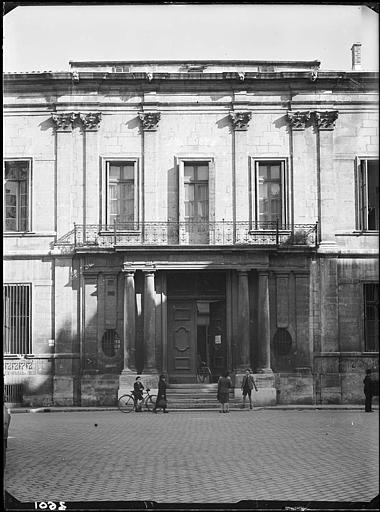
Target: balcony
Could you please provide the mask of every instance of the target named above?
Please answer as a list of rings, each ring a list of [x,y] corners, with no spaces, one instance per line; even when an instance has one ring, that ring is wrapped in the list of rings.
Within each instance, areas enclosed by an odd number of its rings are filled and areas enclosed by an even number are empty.
[[[65,251],[86,248],[113,248],[151,246],[161,247],[200,246],[271,247],[275,248],[306,247],[317,248],[317,224],[281,224],[277,222],[270,222],[252,223],[248,221],[237,222],[227,221],[218,222],[155,222],[127,223],[115,223],[111,225],[102,225],[98,224],[84,225],[74,224],[74,229],[55,242],[54,248]]]

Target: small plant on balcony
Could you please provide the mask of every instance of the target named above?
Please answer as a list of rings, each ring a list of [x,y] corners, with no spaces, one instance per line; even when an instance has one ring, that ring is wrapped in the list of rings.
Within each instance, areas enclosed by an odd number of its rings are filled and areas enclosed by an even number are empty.
[[[300,230],[290,234],[283,242],[282,245],[288,246],[297,245],[308,245],[308,233],[305,231]]]

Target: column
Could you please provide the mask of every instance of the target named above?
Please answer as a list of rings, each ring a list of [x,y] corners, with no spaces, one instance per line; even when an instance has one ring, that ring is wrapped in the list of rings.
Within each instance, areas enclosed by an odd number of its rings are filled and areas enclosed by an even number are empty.
[[[52,114],[52,119],[56,132],[56,217],[55,221],[56,225],[57,239],[66,234],[73,228],[73,224],[71,216],[71,206],[70,187],[73,157],[73,147],[72,134],[73,124],[77,116],[76,114],[71,112],[67,113],[56,113]]]
[[[151,112],[143,112],[139,114],[141,125],[143,132],[143,181],[142,179],[143,201],[142,207],[143,215],[143,222],[152,222],[157,219],[156,202],[158,198],[157,191],[157,141],[157,137],[156,133],[161,115],[160,112],[153,111]],[[149,232],[146,232],[146,236],[149,236]]]
[[[247,141],[247,132],[250,121],[252,117],[252,113],[247,111],[235,111],[230,113],[230,119],[234,134],[233,133],[234,175],[234,180],[233,184],[234,194],[234,206],[233,204],[235,240],[239,240],[239,236],[245,236],[248,229],[249,209],[249,173],[248,164]]]
[[[134,270],[124,270],[124,306],[123,327],[124,349],[124,364],[123,373],[135,372],[135,310],[136,308]]]
[[[289,111],[287,114],[289,125],[291,132],[292,177],[293,187],[293,192],[292,211],[290,217],[286,222],[302,223],[315,222],[316,217],[312,218],[312,214],[306,209],[305,202],[309,202],[313,205],[314,192],[316,185],[312,185],[313,173],[309,173],[309,167],[307,159],[307,152],[305,134],[305,128],[310,119],[310,112],[293,112]],[[310,199],[306,196],[309,194],[311,195]]]
[[[259,373],[273,373],[270,364],[270,323],[269,300],[268,272],[259,272],[258,295],[258,327],[259,349]]]
[[[83,223],[85,227],[92,224],[98,224],[99,220],[99,203],[98,199],[100,191],[99,174],[99,161],[98,138],[98,130],[101,120],[101,113],[97,112],[93,113],[89,113],[81,114],[80,116],[85,134],[85,155],[84,178],[84,202]]]
[[[167,342],[167,337],[168,339],[167,332],[167,277],[166,273],[161,273],[161,315],[162,349],[162,371],[165,375],[168,369],[167,366],[168,349]]]
[[[155,270],[144,270],[144,346],[144,373],[154,374],[157,373],[156,361],[155,338]]]
[[[248,271],[244,270],[238,272],[238,301],[239,341],[238,345],[239,349],[238,358],[238,364],[237,371],[243,371],[250,367],[250,333],[249,310],[249,296],[248,275]]]
[[[319,164],[318,173],[318,183],[319,197],[318,196],[319,209],[320,249],[329,252],[335,252],[337,244],[335,240],[336,218],[336,205],[337,201],[336,188],[336,179],[334,167],[333,138],[333,131],[335,127],[335,122],[338,117],[338,111],[314,112],[318,133],[318,160]]]

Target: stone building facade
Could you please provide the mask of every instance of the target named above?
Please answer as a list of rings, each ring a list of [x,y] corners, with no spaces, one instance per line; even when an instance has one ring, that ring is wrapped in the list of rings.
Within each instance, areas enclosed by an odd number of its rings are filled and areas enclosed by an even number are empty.
[[[200,360],[207,362],[215,381],[222,372],[230,370],[237,394],[245,368],[253,367],[258,383],[257,404],[362,402],[362,379],[366,368],[378,368],[378,236],[379,232],[378,123],[378,74],[367,71],[331,72],[319,70],[319,62],[200,61],[198,62],[70,62],[71,72],[7,73],[4,77],[4,370],[6,389],[20,392],[25,405],[114,405],[119,394],[129,389],[138,372],[153,389],[159,373],[167,374],[169,384],[195,383]]]

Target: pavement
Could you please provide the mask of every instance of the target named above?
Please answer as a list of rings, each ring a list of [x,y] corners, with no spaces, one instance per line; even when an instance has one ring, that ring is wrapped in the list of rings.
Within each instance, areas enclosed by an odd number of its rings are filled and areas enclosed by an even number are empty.
[[[13,409],[8,441],[7,460],[4,476],[4,489],[17,500],[33,507],[35,501],[65,502],[69,511],[72,503],[97,503],[97,510],[104,510],[113,501],[113,507],[129,511],[133,502],[143,502],[145,509],[173,504],[178,508],[190,503],[193,508],[215,503],[222,510],[222,504],[250,503],[250,509],[258,508],[252,505],[267,502],[280,504],[298,502],[309,503],[308,507],[292,509],[305,510],[315,502],[345,503],[347,508],[369,504],[379,493],[379,407],[371,414],[365,413],[362,406],[301,406],[277,406],[233,411],[229,414],[219,414],[218,409],[210,410],[172,411],[168,414],[136,413],[124,414],[113,408],[39,408],[53,412],[64,411],[64,414],[22,414],[20,409]]]

